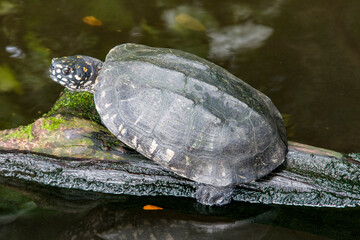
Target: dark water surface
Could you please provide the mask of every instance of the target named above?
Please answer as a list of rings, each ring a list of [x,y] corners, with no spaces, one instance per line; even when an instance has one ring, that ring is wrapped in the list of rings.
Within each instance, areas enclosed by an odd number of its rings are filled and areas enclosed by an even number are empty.
[[[49,110],[59,95],[62,87],[51,81],[48,75],[48,68],[51,58],[67,55],[82,54],[103,59],[111,47],[126,42],[132,42],[161,47],[169,47],[188,51],[215,62],[269,96],[282,113],[285,120],[290,140],[344,152],[360,152],[360,0],[317,0],[221,1],[199,0],[195,1],[165,0],[132,1],[110,0],[103,1],[95,0],[54,1],[32,0],[22,1],[0,0],[0,130],[30,123]],[[158,212],[145,212],[140,208],[151,200],[139,198],[119,202],[89,201],[85,204],[52,197],[52,193],[23,195],[5,187],[0,189],[0,239],[92,239],[132,239],[253,239],[360,239],[360,209],[324,209],[236,204],[220,209],[198,209],[192,200],[164,199],[153,199],[154,203],[165,205],[165,210]],[[82,19],[87,16],[93,16],[101,22],[87,22]]]

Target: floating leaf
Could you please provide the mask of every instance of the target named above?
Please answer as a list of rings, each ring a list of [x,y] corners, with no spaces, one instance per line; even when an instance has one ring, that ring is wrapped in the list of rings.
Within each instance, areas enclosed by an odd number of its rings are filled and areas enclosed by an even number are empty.
[[[193,17],[187,14],[183,13],[176,15],[175,18],[176,22],[183,27],[194,31],[205,31],[206,29],[205,27],[200,21]]]
[[[10,13],[15,13],[17,9],[17,5],[14,4],[6,1],[2,2],[0,2],[0,16],[3,15],[12,14]]]
[[[162,17],[167,27],[178,32],[183,33],[189,32],[189,30],[193,31],[197,31],[203,35],[204,30],[210,30],[217,29],[219,26],[218,20],[210,13],[205,9],[201,7],[197,7],[186,5],[181,5],[175,8],[166,10],[162,13]]]
[[[17,81],[14,73],[10,67],[6,65],[1,65],[0,68],[0,92],[5,92],[14,91],[15,93],[20,94],[22,93],[22,89],[21,84]]]
[[[143,208],[143,210],[163,210],[163,208],[153,205],[145,205]]]
[[[103,24],[100,20],[93,16],[87,16],[82,19],[84,23],[85,23],[91,26],[102,26]]]

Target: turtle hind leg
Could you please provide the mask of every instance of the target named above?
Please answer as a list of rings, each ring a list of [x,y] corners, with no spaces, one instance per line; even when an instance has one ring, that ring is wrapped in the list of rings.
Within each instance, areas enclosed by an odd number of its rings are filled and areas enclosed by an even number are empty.
[[[231,201],[234,191],[235,188],[231,186],[221,187],[217,187],[210,185],[206,184],[202,184],[198,183],[200,184],[196,184],[196,198],[199,203],[210,206],[215,205],[219,206],[227,204]]]

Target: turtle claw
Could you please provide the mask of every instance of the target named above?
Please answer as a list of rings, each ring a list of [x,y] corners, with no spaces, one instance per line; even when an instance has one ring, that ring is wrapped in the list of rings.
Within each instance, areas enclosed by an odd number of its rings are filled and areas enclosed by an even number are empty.
[[[197,184],[196,187],[196,198],[198,202],[202,204],[211,206],[214,205],[218,205],[218,206],[227,204],[231,201],[234,191],[234,187],[216,187],[211,185],[205,184]]]

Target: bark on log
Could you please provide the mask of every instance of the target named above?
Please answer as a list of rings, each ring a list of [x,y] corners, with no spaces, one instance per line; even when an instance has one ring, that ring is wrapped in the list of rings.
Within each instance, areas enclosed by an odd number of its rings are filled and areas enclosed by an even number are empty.
[[[131,154],[119,161],[99,160],[93,159],[87,160],[58,158],[31,153],[9,152],[1,151],[0,156],[0,176],[8,178],[9,182],[13,177],[19,180],[34,182],[50,186],[63,188],[114,194],[126,194],[140,196],[171,196],[194,197],[195,191],[194,182],[175,175],[155,163],[136,154]],[[333,152],[296,143],[291,143],[286,163],[266,178],[238,187],[233,200],[257,203],[324,207],[349,207],[360,206],[360,165],[359,161],[347,158],[343,155],[335,154],[342,157],[336,157]]]

